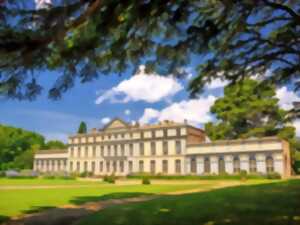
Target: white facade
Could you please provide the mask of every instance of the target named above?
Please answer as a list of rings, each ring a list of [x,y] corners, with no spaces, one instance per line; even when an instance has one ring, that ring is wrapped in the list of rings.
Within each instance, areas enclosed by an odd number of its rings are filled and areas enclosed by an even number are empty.
[[[288,143],[279,139],[274,137],[268,138],[212,142],[211,143],[205,142],[205,135],[203,131],[185,124],[179,124],[167,121],[158,125],[136,126],[131,126],[120,120],[116,119],[109,124],[103,129],[99,131],[95,130],[88,134],[71,136],[69,139],[69,146],[67,151],[53,153],[41,151],[35,155],[35,159],[34,168],[43,172],[50,171],[85,172],[91,172],[96,175],[105,175],[114,173],[119,176],[125,176],[129,174],[140,173],[162,174],[173,175],[184,175],[193,174],[200,175],[209,174],[238,173],[242,170],[252,173],[258,173],[277,172],[283,176],[290,176],[290,160]]]

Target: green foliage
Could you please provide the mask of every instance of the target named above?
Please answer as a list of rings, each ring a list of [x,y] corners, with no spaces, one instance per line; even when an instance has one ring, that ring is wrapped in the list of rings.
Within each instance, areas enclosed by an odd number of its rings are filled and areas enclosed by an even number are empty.
[[[148,178],[149,180],[156,179],[161,180],[159,179],[166,180],[240,180],[242,179],[242,175],[240,174],[231,175],[231,174],[211,175],[185,175],[186,176],[178,175],[180,176],[172,175],[147,175],[143,174],[139,175],[140,174],[136,174],[134,175],[128,175],[127,178],[130,179],[141,179]],[[260,174],[250,174],[246,175],[247,180],[248,179],[264,179],[265,177],[264,175]]]
[[[103,181],[109,183],[114,184],[116,182],[116,178],[114,174],[110,175],[107,175],[103,177]]]
[[[245,170],[241,170],[240,173],[241,180],[244,181],[247,179],[247,171]]]
[[[101,75],[118,74],[135,71],[141,63],[145,63],[147,67],[146,72],[158,71],[162,75],[171,74],[178,76],[183,76],[182,68],[191,64],[191,57],[195,56],[202,59],[194,61],[197,77],[191,82],[190,90],[193,95],[197,94],[206,84],[216,78],[226,79],[232,82],[238,81],[246,76],[257,75],[263,80],[279,84],[291,82],[299,86],[300,82],[294,82],[293,78],[299,75],[299,25],[299,1],[230,1],[192,0],[170,1],[79,1],[67,0],[57,2],[46,10],[42,9],[33,10],[30,4],[25,4],[26,0],[17,1],[2,1],[0,31],[0,94],[7,97],[22,99],[32,99],[41,93],[42,89],[41,82],[32,76],[32,72],[39,73],[42,68],[57,71],[63,71],[50,90],[49,95],[53,98],[59,98],[61,94],[74,86],[75,81],[79,78],[81,83],[91,81]],[[265,77],[265,72],[270,70],[274,72]]]
[[[87,128],[86,123],[82,121],[79,126],[77,134],[78,133],[79,134],[83,134],[87,133]]]
[[[279,108],[274,85],[264,85],[263,87],[259,86],[259,82],[251,79],[246,79],[233,85],[226,87],[224,91],[224,97],[218,99],[211,108],[211,112],[215,115],[218,122],[215,124],[211,123],[211,122],[205,125],[205,130],[207,134],[212,140],[245,138],[256,137],[274,136],[276,135],[289,140],[295,137],[295,129],[292,127],[286,127],[286,120],[285,120],[287,112]]]
[[[281,175],[280,174],[276,172],[271,172],[273,173],[268,173],[266,176],[267,179],[281,179]]]
[[[147,177],[143,177],[142,180],[142,184],[145,185],[150,185],[151,183],[150,179]]]
[[[52,149],[66,149],[67,147],[67,145],[62,142],[58,140],[51,140],[49,141],[44,145],[43,149],[47,150]]]

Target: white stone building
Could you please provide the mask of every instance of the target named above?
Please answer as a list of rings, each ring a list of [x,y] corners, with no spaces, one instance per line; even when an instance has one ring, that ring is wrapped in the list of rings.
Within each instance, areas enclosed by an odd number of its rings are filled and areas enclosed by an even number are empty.
[[[108,124],[101,130],[93,129],[89,134],[78,134],[70,136],[67,150],[46,151],[41,149],[35,156],[34,165],[34,169],[43,172],[56,171],[79,172],[91,172],[96,175],[101,175],[114,174],[118,176],[125,176],[129,174],[140,173],[144,173],[174,175],[184,175],[193,174],[197,175],[226,173],[231,174],[238,173],[242,170],[246,170],[249,173],[261,173],[276,172],[280,174],[285,178],[291,175],[289,145],[286,141],[281,140],[276,137],[269,137],[257,139],[233,140],[225,141],[207,142],[207,138],[203,130],[191,126],[185,123],[177,123],[169,121],[165,121],[155,125],[131,125],[119,119],[115,119]]]

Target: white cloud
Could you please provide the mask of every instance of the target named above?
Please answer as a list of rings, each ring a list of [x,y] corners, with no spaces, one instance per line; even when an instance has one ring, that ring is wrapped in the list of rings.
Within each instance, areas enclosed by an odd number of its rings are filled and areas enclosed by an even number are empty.
[[[279,106],[285,110],[289,110],[293,108],[293,102],[298,101],[300,101],[300,97],[296,95],[293,91],[290,91],[286,88],[288,87],[282,87],[276,90],[276,96],[279,100]]]
[[[217,78],[213,80],[209,83],[205,85],[205,88],[209,90],[215,89],[222,88],[229,84],[229,81],[221,79],[222,78]]]
[[[125,115],[130,115],[131,113],[132,112],[128,109],[127,108],[124,112]]]
[[[144,70],[144,66],[141,66],[138,73],[129,79],[123,81],[114,87],[110,90],[105,92],[100,96],[96,99],[95,103],[100,104],[106,100],[113,102],[118,102],[125,103],[131,101],[143,101],[151,103],[157,102],[166,99],[170,98],[184,88],[173,76],[164,77],[157,74],[146,74]]]
[[[101,119],[101,123],[103,124],[106,124],[110,122],[111,120],[109,117],[105,117]]]
[[[50,5],[52,4],[52,0],[35,0],[36,8],[37,9],[45,8]]]
[[[213,119],[210,113],[210,107],[215,103],[216,97],[211,95],[207,97],[202,97],[198,99],[195,99],[174,103],[167,107],[159,111],[151,108],[145,108],[143,116],[139,120],[139,122],[144,124],[156,120],[161,121],[166,120],[170,120],[178,122],[182,122],[185,120],[194,125],[197,125],[211,121]]]

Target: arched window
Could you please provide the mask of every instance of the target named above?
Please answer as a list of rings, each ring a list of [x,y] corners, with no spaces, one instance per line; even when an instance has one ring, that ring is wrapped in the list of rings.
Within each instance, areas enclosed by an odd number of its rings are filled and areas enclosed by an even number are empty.
[[[204,161],[204,173],[210,173],[211,169],[210,162],[210,160],[207,156]]]
[[[219,158],[218,168],[219,170],[219,174],[225,173],[225,163],[224,158],[225,157],[221,156]]]
[[[240,160],[238,156],[235,156],[233,162],[234,173],[239,173],[240,171]]]
[[[249,169],[250,173],[256,173],[257,171],[257,164],[255,156],[251,156],[249,160]]]
[[[266,159],[266,168],[268,173],[273,172],[274,172],[274,161],[272,156],[267,156]]]
[[[194,157],[192,157],[190,161],[191,164],[189,165],[191,166],[190,171],[192,173],[196,173],[196,166],[197,168],[196,162],[196,158]]]

